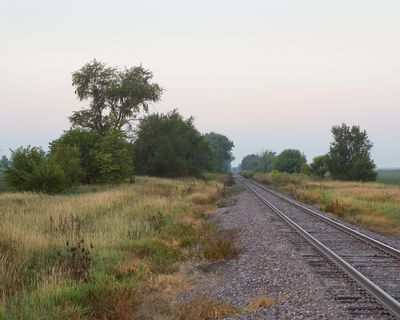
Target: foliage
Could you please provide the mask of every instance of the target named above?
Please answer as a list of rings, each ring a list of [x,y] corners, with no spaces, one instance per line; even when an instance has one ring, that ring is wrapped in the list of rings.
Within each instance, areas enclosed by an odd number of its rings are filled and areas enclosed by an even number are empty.
[[[21,147],[13,151],[11,155],[11,163],[8,168],[5,169],[4,174],[6,183],[12,188],[19,191],[36,191],[48,193],[57,193],[65,190],[68,184],[65,173],[59,165],[50,159],[47,158],[45,153],[41,148],[29,146],[25,148]]]
[[[67,131],[59,138],[53,141],[50,145],[50,157],[54,158],[64,169],[69,174],[69,178],[73,184],[82,183],[90,184],[99,183],[114,183],[126,180],[133,173],[133,156],[132,145],[127,139],[126,134],[121,131],[115,131],[102,135],[94,131],[89,131],[74,129]]]
[[[377,171],[377,180],[378,182],[396,184],[400,184],[400,169],[381,169]]]
[[[311,174],[316,177],[321,178],[321,179],[325,177],[328,171],[328,156],[326,155],[322,155],[320,156],[314,157],[312,163],[310,164]]]
[[[195,127],[193,121],[192,117],[185,119],[175,110],[167,114],[152,114],[143,119],[139,125],[136,139],[134,145],[135,163],[136,171],[140,174],[155,176],[179,176],[196,175],[207,168],[208,161],[209,147]]]
[[[89,100],[89,107],[73,113],[73,115],[69,118],[74,128],[81,128],[91,130],[103,135],[108,132],[116,130],[118,131],[127,126],[131,127],[132,122],[141,111],[147,112],[149,103],[158,101],[159,100],[163,90],[158,84],[151,82],[153,75],[150,71],[140,66],[130,68],[126,68],[121,70],[107,65],[94,59],[72,75],[72,83],[75,88],[75,92],[81,101],[85,101]]]
[[[273,168],[281,172],[294,173],[299,173],[301,169],[303,164],[306,163],[306,159],[305,155],[298,150],[294,149],[284,149],[279,155],[278,154],[274,160]]]
[[[3,173],[5,169],[9,166],[9,161],[8,159],[4,154],[0,160],[0,192],[3,192],[7,190],[7,186],[5,181],[4,180],[4,173]]]
[[[257,172],[263,172],[265,173],[270,172],[273,170],[273,165],[276,155],[276,153],[272,151],[266,150],[259,154],[259,160]]]
[[[210,150],[209,157],[210,158],[208,168],[210,172],[217,172],[225,173],[230,171],[230,164],[234,159],[232,153],[232,149],[234,145],[232,141],[224,135],[212,132],[204,135],[205,142],[208,144]]]
[[[330,147],[328,165],[330,175],[335,179],[344,180],[354,180],[371,181],[376,179],[375,167],[376,167],[373,161],[370,157],[370,151],[373,145],[373,144],[368,138],[367,132],[365,130],[361,130],[359,126],[354,126],[350,127],[343,123],[341,126],[334,126],[331,131],[334,139]]]
[[[250,171],[248,170],[254,171],[258,169],[260,158],[260,156],[256,154],[251,154],[246,156],[242,159],[241,164],[240,166],[242,171]]]

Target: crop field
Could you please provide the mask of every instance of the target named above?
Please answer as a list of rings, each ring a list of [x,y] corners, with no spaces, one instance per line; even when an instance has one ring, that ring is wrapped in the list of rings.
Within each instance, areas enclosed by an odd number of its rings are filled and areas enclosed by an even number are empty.
[[[378,174],[377,179],[378,182],[394,184],[400,184],[400,169],[387,169],[382,170],[378,170]]]
[[[217,260],[234,256],[237,252],[230,240],[218,236],[214,227],[206,218],[208,213],[215,208],[215,201],[224,194],[223,175],[205,180],[183,179],[137,178],[135,183],[111,187],[89,186],[77,188],[73,194],[52,196],[32,193],[0,193],[0,319],[177,319],[186,317],[178,313],[188,308],[179,308],[174,299],[175,293],[187,287],[181,268],[188,259]]]
[[[270,174],[255,174],[253,178],[258,182],[263,183],[292,196],[300,201],[315,205],[322,210],[332,213],[350,222],[355,223],[384,234],[396,235],[400,235],[400,187],[395,185],[379,183],[348,182],[327,180],[315,180],[303,175],[279,173],[275,172]]]

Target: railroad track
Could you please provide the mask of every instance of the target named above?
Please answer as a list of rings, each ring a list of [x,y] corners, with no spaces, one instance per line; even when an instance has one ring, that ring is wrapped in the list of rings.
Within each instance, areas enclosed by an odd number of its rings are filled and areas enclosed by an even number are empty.
[[[332,264],[354,281],[371,296],[393,316],[400,320],[400,251],[330,219],[313,210],[262,185],[250,180],[240,177],[239,180],[265,204],[270,208],[281,218],[297,233],[327,259],[325,263]],[[363,307],[373,312],[374,306],[369,305]]]

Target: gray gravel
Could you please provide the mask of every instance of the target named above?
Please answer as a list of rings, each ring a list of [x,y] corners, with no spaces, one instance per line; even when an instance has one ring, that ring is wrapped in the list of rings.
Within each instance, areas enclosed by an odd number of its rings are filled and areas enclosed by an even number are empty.
[[[240,229],[235,241],[243,251],[239,256],[228,261],[210,266],[204,269],[208,277],[215,280],[198,283],[198,289],[211,297],[228,301],[237,306],[245,306],[253,299],[259,296],[271,296],[277,298],[278,302],[269,307],[262,307],[255,311],[241,314],[226,319],[382,319],[382,316],[365,316],[356,312],[351,312],[350,304],[339,302],[332,292],[336,293],[340,292],[344,297],[357,295],[363,299],[368,299],[367,295],[358,289],[352,281],[343,276],[332,278],[323,274],[335,272],[335,266],[325,267],[326,261],[321,257],[307,244],[281,221],[271,210],[262,204],[254,195],[245,190],[237,198],[236,203],[232,202],[233,206],[217,209],[212,218],[222,230]],[[318,265],[324,265],[323,273],[318,271]]]

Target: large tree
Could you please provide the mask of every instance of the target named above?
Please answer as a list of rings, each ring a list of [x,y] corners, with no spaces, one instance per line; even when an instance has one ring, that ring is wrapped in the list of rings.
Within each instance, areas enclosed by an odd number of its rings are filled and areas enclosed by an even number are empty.
[[[69,118],[74,128],[77,128],[93,130],[103,135],[110,131],[114,130],[118,131],[126,127],[130,129],[138,114],[143,111],[148,112],[149,103],[158,101],[162,93],[163,89],[156,83],[152,82],[153,75],[152,72],[140,66],[129,68],[120,69],[108,66],[96,60],[93,60],[77,71],[72,74],[72,83],[75,88],[75,92],[81,101],[88,101],[89,105],[81,110],[77,111]]]
[[[140,174],[156,176],[176,176],[195,175],[206,169],[209,155],[209,148],[203,137],[194,126],[192,117],[185,119],[175,110],[167,114],[161,114],[157,113],[149,115],[140,122],[137,132],[137,137],[134,144],[135,166],[135,170]]]
[[[328,165],[329,173],[334,179],[347,180],[352,180],[371,181],[376,179],[375,165],[370,156],[370,152],[373,144],[369,139],[366,130],[361,130],[359,126],[354,126],[350,127],[343,123],[342,125],[332,127],[331,131],[334,139],[330,146]]]
[[[210,149],[209,160],[210,158],[208,169],[212,172],[229,172],[231,168],[231,163],[234,158],[232,154],[232,149],[234,146],[233,142],[227,137],[224,135],[212,132],[204,135],[204,138]]]
[[[306,159],[305,155],[298,150],[294,149],[284,149],[274,160],[274,169],[275,169],[282,172],[293,173],[299,173],[304,163],[305,164],[306,163]]]

